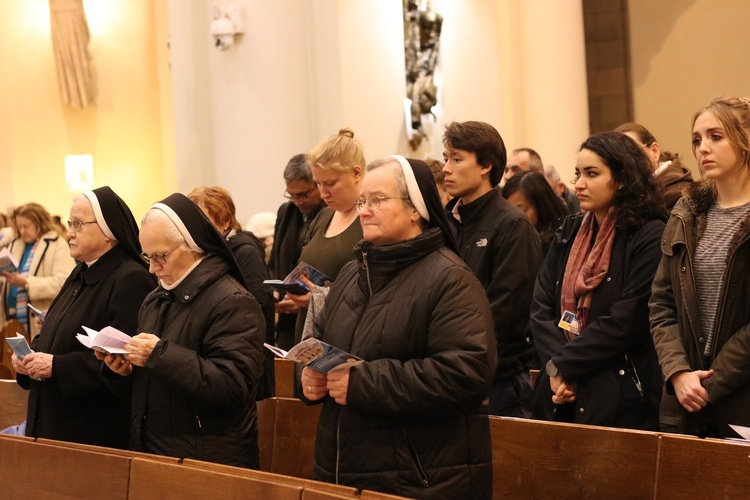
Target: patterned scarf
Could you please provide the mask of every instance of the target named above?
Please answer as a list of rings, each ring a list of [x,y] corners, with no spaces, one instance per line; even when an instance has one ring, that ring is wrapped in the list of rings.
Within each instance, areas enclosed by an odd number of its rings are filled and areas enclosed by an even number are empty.
[[[23,287],[12,286],[11,293],[15,293],[15,318],[25,326],[27,332],[29,332],[28,309],[28,291]],[[22,260],[19,264],[20,266],[19,272],[25,277],[28,278],[32,261],[38,242],[38,240],[32,245],[27,244]],[[27,253],[26,249],[28,249],[30,245],[30,248]]]
[[[561,299],[561,307],[563,311],[575,311],[580,333],[588,323],[588,316],[594,291],[602,281],[608,272],[615,233],[615,210],[612,206],[606,214],[599,230],[594,240],[596,219],[592,212],[587,212],[584,216],[581,226],[573,243],[566,265],[563,281]],[[576,334],[565,331],[566,336],[570,341]]]

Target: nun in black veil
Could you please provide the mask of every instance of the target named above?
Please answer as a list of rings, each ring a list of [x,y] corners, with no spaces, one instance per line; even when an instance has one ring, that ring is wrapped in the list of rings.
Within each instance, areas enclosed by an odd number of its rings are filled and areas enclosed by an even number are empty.
[[[120,448],[127,448],[129,433],[129,402],[117,397],[109,390],[111,386],[99,375],[102,364],[90,349],[83,346],[76,338],[76,333],[83,333],[82,325],[98,330],[107,326],[113,326],[131,335],[136,331],[138,311],[145,297],[155,288],[156,284],[139,255],[138,227],[127,205],[113,190],[105,186],[76,196],[71,207],[68,234],[71,256],[80,262],[71,273],[47,313],[40,333],[31,344],[34,353],[25,357],[23,364],[13,355],[13,361],[19,385],[30,390],[28,402],[26,434],[31,436]]]
[[[316,438],[314,472],[315,479],[416,498],[492,498],[492,459],[486,399],[493,377],[497,356],[489,302],[480,283],[459,256],[429,167],[423,161],[394,156],[368,164],[357,204],[364,239],[355,248],[356,260],[345,265],[331,288],[320,316],[316,319],[314,336],[364,359],[363,363],[323,373],[305,367],[300,378],[305,402],[323,402]]]
[[[124,347],[130,353],[123,356],[107,356],[104,360],[111,370],[132,380],[131,449],[157,454],[196,459],[251,468],[259,468],[255,397],[262,368],[265,321],[258,302],[247,292],[243,276],[223,237],[195,204],[182,194],[175,193],[150,208],[141,220],[140,241],[151,271],[159,280],[159,287],[145,299],[138,318],[138,335]]]

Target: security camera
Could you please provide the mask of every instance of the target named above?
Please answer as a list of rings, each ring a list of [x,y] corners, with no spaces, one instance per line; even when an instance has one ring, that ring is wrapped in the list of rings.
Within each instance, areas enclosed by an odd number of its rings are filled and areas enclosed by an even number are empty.
[[[227,7],[220,7],[218,3],[214,3],[213,10],[213,20],[211,24],[211,34],[214,39],[214,45],[220,50],[226,50],[233,46],[234,42],[234,36],[244,32],[244,17],[241,8],[236,5],[231,5]]]

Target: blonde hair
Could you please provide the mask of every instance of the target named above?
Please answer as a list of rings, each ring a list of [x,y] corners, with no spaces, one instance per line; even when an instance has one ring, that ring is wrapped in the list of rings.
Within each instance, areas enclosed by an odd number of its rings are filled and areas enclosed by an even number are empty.
[[[726,136],[743,154],[744,159],[743,166],[750,166],[750,101],[746,98],[726,97],[722,96],[711,101],[709,105],[697,111],[692,119],[691,130],[694,128],[696,120],[705,112],[711,112],[721,124]],[[695,154],[696,145],[692,145],[693,153]]]
[[[340,129],[338,133],[330,136],[319,143],[308,154],[308,160],[310,165],[318,167],[324,170],[331,170],[339,172],[351,173],[355,166],[359,166],[363,168],[366,164],[363,148],[360,142],[354,139],[354,133],[348,126]]]

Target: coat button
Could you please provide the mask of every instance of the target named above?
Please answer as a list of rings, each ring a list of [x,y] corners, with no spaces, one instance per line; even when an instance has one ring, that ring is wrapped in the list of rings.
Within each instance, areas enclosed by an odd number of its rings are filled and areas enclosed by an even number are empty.
[[[567,243],[567,239],[562,239],[562,243]]]
[[[580,413],[584,413],[584,411],[585,411],[583,407],[582,406],[579,410]]]
[[[684,272],[682,273],[686,272],[686,267],[684,266],[681,267],[681,272]]]
[[[189,295],[185,295],[184,298],[185,300],[189,300],[190,296]]]
[[[611,277],[607,277],[607,280],[605,281],[611,282]]]
[[[625,371],[621,369],[621,371],[620,369],[618,373],[620,374],[619,375],[623,376],[625,373]]]
[[[700,338],[699,336],[699,341],[700,343],[704,343],[705,341],[705,339],[702,335]]]

